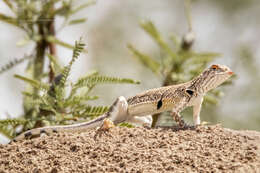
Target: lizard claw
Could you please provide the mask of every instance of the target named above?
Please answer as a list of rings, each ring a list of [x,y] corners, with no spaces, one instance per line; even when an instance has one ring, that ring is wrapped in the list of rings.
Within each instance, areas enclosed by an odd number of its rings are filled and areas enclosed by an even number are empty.
[[[95,135],[94,136],[94,140],[96,140],[97,136],[100,137],[102,136],[102,134],[110,135],[106,132],[109,132],[109,128],[110,129],[115,127],[114,123],[109,119],[107,118],[105,119],[104,119],[103,123],[97,130]]]
[[[179,127],[180,128],[185,130],[186,129],[190,129],[195,128],[195,126],[187,123],[181,118],[182,119],[177,122]]]
[[[180,128],[187,129],[194,129],[198,126],[197,125],[193,125],[185,123],[186,124],[182,127]]]

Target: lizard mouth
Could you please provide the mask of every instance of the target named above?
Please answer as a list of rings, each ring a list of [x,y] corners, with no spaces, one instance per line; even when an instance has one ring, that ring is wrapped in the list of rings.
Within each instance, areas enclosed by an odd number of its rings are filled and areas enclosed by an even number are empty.
[[[227,74],[231,76],[235,73],[230,70],[227,71],[219,73],[221,75],[227,75]]]
[[[233,75],[235,73],[231,71],[228,71],[228,73],[229,75]]]
[[[234,74],[234,72],[230,69],[227,67],[224,69],[226,74],[230,75],[230,76]]]

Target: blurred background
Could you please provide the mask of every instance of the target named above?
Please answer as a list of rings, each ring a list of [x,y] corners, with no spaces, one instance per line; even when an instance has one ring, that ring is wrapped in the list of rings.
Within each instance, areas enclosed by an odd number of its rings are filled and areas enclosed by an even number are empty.
[[[68,43],[73,43],[82,36],[87,47],[88,53],[83,55],[75,64],[70,77],[72,81],[89,71],[96,70],[103,74],[114,76],[130,78],[141,81],[141,85],[100,85],[93,92],[101,97],[94,104],[109,105],[120,95],[128,97],[145,90],[161,86],[163,79],[153,73],[139,62],[127,48],[127,44],[130,43],[143,52],[159,59],[160,51],[156,44],[144,31],[139,24],[141,20],[151,20],[165,39],[172,33],[182,36],[189,31],[183,1],[179,0],[166,0],[162,1],[140,0],[98,0],[96,4],[83,10],[76,14],[74,18],[87,17],[87,22],[76,26],[69,26],[59,30],[63,21],[56,19],[57,37]],[[196,39],[193,46],[193,50],[200,51],[207,51],[221,53],[221,57],[216,59],[214,63],[224,64],[230,67],[237,75],[232,84],[222,88],[225,94],[216,105],[203,105],[201,119],[214,124],[219,123],[228,128],[239,129],[260,130],[260,72],[259,68],[260,62],[260,20],[260,1],[254,0],[214,0],[210,1],[194,0],[191,5],[192,28],[196,35]],[[0,119],[15,117],[23,114],[21,92],[24,88],[24,83],[14,78],[13,74],[23,74],[27,64],[24,63],[0,75]],[[20,57],[32,51],[34,45],[29,43],[24,46],[18,46],[24,36],[23,31],[0,21],[0,67],[14,58]],[[57,47],[57,53],[63,65],[67,64],[70,60],[72,51],[61,47]],[[0,1],[0,12],[12,15],[4,3]],[[161,121],[166,124],[172,121],[170,117],[166,117]],[[193,117],[185,114],[184,118],[189,122]]]

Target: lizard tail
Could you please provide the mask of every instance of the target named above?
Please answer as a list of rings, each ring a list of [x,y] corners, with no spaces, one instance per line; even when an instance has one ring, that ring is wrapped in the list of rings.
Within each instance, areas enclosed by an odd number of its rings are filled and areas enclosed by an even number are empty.
[[[69,125],[53,126],[49,126],[38,128],[32,129],[20,134],[12,140],[14,142],[25,139],[29,139],[33,137],[40,136],[43,134],[45,134],[49,135],[55,133],[67,131],[70,132],[78,131],[77,132],[85,131],[83,130],[94,128],[100,126],[107,115],[105,114],[103,114],[103,115],[99,117],[88,122],[86,122],[75,124]]]
[[[49,126],[33,129],[27,131],[19,135],[12,140],[14,142],[25,139],[27,139],[31,138],[35,136],[40,136],[41,134],[45,134],[50,135],[48,134],[56,133],[62,131],[62,132],[67,131],[71,132],[78,131],[76,132],[84,131],[84,130],[98,127],[102,125],[105,118],[108,118],[112,120],[113,121],[115,120],[117,116],[120,111],[118,104],[121,104],[121,97],[119,97],[112,105],[107,112],[97,118],[90,121],[77,124],[68,125],[60,126]]]

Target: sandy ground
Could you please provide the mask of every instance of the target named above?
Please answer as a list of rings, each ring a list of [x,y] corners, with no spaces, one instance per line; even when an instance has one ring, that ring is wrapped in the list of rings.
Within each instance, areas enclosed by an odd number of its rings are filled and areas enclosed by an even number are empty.
[[[42,172],[49,172],[53,173],[60,172],[148,172],[229,172],[260,172],[260,132],[248,131],[236,131],[222,128],[218,124],[217,126],[199,127],[195,130],[178,130],[171,128],[158,128],[154,129],[117,127],[111,130],[109,135],[103,135],[95,140],[93,138],[95,131],[91,130],[80,133],[61,133],[23,141],[5,145],[0,145],[0,173],[7,172],[31,172],[35,173]]]

